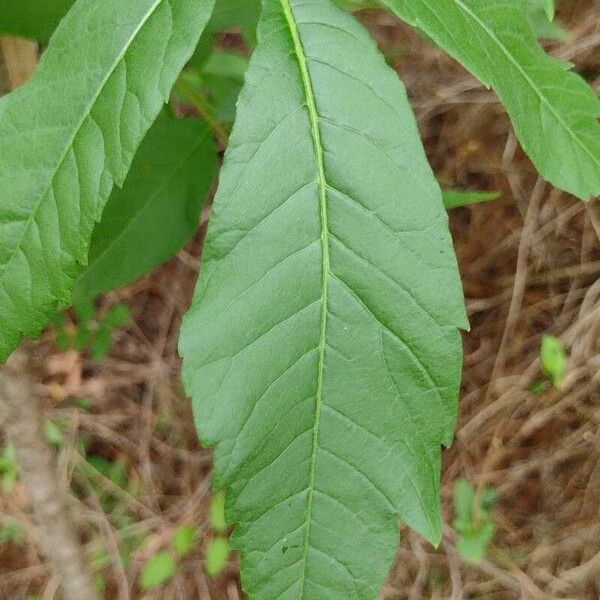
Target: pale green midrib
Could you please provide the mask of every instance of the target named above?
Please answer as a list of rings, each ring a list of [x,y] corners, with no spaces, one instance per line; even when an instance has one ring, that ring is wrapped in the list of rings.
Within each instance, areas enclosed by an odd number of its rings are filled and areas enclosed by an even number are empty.
[[[204,141],[209,136],[209,131],[203,131],[191,148],[188,154],[185,155],[185,158],[178,162],[170,173],[155,191],[149,195],[141,210],[133,214],[125,227],[117,237],[113,238],[100,254],[93,259],[88,265],[88,269],[90,269],[103,258],[130,229],[142,213],[155,198],[166,189],[167,185],[173,181],[186,164],[192,157]]]
[[[165,0],[156,0],[142,20],[132,33],[106,74],[92,98],[90,102],[82,113],[82,117],[76,126],[63,151],[52,174],[49,178],[48,183],[40,194],[23,229],[23,231],[17,243],[14,251],[5,264],[0,280],[0,286],[3,286],[11,264],[21,248],[23,241],[35,218],[40,207],[52,185],[60,168],[73,145],[75,139],[84,123],[112,75],[119,64],[122,60],[140,31],[154,13],[158,7]]]
[[[457,5],[480,25],[483,30],[501,49],[506,56],[514,65],[541,101],[556,119],[565,129],[569,133],[572,138],[584,151],[591,159],[592,161],[600,167],[600,161],[588,148],[580,139],[575,132],[561,117],[547,98],[538,88],[517,60],[496,35],[483,21],[460,0],[454,0]]]
[[[308,490],[306,526],[302,559],[303,567],[299,597],[304,598],[309,543],[312,521],[312,508],[315,480],[315,469],[318,444],[318,436],[320,416],[322,401],[323,375],[328,307],[328,282],[330,270],[328,230],[327,201],[326,193],[327,185],[324,169],[324,160],[316,104],[311,80],[307,64],[307,60],[289,0],[280,0],[287,23],[290,30],[301,73],[311,127],[311,131],[318,171],[319,200],[320,210],[322,257],[322,303],[321,308],[317,388],[315,398],[315,419],[313,431]]]

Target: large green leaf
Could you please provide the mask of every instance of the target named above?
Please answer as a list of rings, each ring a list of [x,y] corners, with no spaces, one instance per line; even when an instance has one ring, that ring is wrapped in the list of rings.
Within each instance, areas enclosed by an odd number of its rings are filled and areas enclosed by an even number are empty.
[[[183,246],[198,227],[200,209],[205,201],[216,171],[216,153],[210,130],[207,125],[196,119],[177,119],[166,108],[154,124],[138,150],[122,189],[115,187],[108,201],[100,222],[94,230],[90,247],[88,266],[76,284],[75,296],[89,298],[129,283],[164,262]]]
[[[193,400],[200,438],[215,449],[215,484],[227,489],[227,518],[235,522],[234,545],[241,549],[243,584],[251,599],[374,599],[397,549],[399,518],[437,544],[441,535],[439,500],[440,445],[452,440],[461,363],[461,345],[457,328],[466,324],[461,288],[440,191],[427,162],[403,87],[357,20],[327,0],[265,0],[256,50],[250,63],[209,226],[200,281],[181,333],[185,385]]]
[[[209,17],[212,4],[211,0],[139,0],[135,2],[79,0],[58,27],[33,79],[0,102],[0,360],[5,359],[18,343],[22,333],[35,336],[59,307],[69,304],[74,281],[86,259],[91,232],[115,183],[122,184],[137,147],[169,95],[172,83],[192,52]]]
[[[511,117],[517,137],[543,177],[556,186],[584,199],[600,194],[600,102],[595,94],[580,77],[568,70],[568,64],[549,57],[540,47],[528,21],[528,0],[380,0],[398,17],[420,29],[482,81],[495,90]]]
[[[47,41],[58,24],[72,6],[76,0],[0,0],[0,35],[8,35],[26,37],[41,41]]]

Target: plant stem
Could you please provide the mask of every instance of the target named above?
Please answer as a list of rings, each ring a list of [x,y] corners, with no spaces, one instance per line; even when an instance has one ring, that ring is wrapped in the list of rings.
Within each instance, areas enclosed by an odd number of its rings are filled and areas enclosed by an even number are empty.
[[[61,488],[52,452],[45,439],[39,405],[33,394],[23,355],[16,352],[0,370],[0,407],[8,440],[13,445],[20,468],[22,481],[25,485],[35,518],[42,548],[61,583],[66,600],[99,600],[98,594],[92,583],[91,577],[83,558],[84,553],[76,534],[65,503],[68,492]]]

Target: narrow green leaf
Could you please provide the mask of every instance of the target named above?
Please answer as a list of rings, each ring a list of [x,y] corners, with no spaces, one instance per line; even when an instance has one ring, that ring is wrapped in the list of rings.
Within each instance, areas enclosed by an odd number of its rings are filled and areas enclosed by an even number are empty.
[[[445,208],[450,209],[464,206],[476,203],[491,201],[500,197],[500,193],[494,191],[490,192],[478,191],[468,191],[447,189],[442,191],[442,196]]]
[[[205,565],[206,573],[211,577],[215,577],[223,571],[227,564],[230,552],[230,548],[228,540],[221,537],[210,539],[206,547]]]
[[[177,565],[175,560],[169,552],[161,551],[151,557],[144,566],[140,579],[140,587],[145,590],[157,587],[169,581],[174,576],[177,571]]]
[[[215,116],[221,123],[232,124],[235,118],[237,99],[241,90],[248,61],[245,57],[227,51],[217,51],[212,54],[205,64],[200,75],[203,84],[207,89],[211,103],[215,108]]]
[[[47,41],[50,37],[61,20],[73,5],[76,0],[0,0],[0,35],[4,35],[25,37],[40,41]]]
[[[537,42],[528,21],[528,0],[381,0],[385,5],[401,19],[418,28],[460,62],[486,85],[494,89],[510,115],[518,139],[542,176],[551,183],[585,200],[600,193],[600,101],[590,87],[578,76],[568,70],[569,65],[546,55]]]
[[[548,19],[549,21],[553,21],[554,20],[555,8],[555,0],[537,0],[540,1],[544,8]]]
[[[112,307],[104,316],[100,321],[100,325],[116,328],[125,326],[131,319],[131,309],[125,304],[120,303]]]
[[[188,555],[193,550],[197,543],[198,537],[198,528],[194,525],[181,525],[176,531],[171,541],[171,547],[178,556],[182,557]]]
[[[216,152],[208,126],[195,119],[177,119],[168,110],[164,110],[142,143],[122,189],[115,188],[108,201],[100,222],[94,230],[90,247],[88,266],[75,285],[75,297],[93,297],[131,282],[167,260],[185,244],[198,227],[200,210],[207,197],[216,169]]]
[[[191,308],[182,327],[181,344],[186,388],[194,400],[195,418],[202,441],[215,447],[215,486],[227,488],[226,522],[237,523],[231,543],[241,551],[243,585],[251,599],[374,599],[391,563],[398,543],[398,520],[403,520],[436,544],[441,536],[439,497],[440,445],[452,441],[461,364],[459,328],[467,325],[459,277],[439,188],[428,165],[404,88],[357,20],[327,0],[265,0],[256,47],[238,104],[238,115],[221,174],[204,251],[202,273]]]
[[[227,528],[227,524],[225,518],[225,495],[221,492],[217,492],[212,498],[209,509],[209,522],[212,530],[219,532],[224,532]]]
[[[543,369],[546,374],[552,383],[557,388],[561,388],[567,372],[568,360],[568,356],[561,341],[552,335],[543,335],[542,340],[540,354]]]
[[[70,302],[75,279],[86,260],[91,232],[115,183],[122,184],[138,145],[168,98],[172,84],[192,52],[211,11],[212,0],[139,0],[135,2],[79,0],[58,28],[32,79],[0,102],[0,360],[4,360],[17,345],[22,333],[35,337],[56,310]]]
[[[453,526],[457,534],[456,550],[464,561],[475,562],[486,557],[488,547],[495,535],[496,527],[492,519],[490,511],[497,499],[498,493],[494,488],[486,487],[481,491],[478,507],[475,503],[477,498],[475,489],[471,483],[462,478],[455,481],[454,486],[454,502],[455,518],[453,522]]]

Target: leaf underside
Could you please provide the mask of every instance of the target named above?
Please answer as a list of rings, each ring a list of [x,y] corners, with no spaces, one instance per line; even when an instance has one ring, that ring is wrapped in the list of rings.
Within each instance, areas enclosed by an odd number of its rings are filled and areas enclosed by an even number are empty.
[[[114,189],[104,209],[101,222],[94,229],[90,246],[87,267],[76,283],[74,298],[91,298],[127,284],[150,271],[168,259],[183,246],[198,228],[200,210],[205,201],[216,171],[216,152],[209,127],[197,119],[177,119],[168,108],[163,110],[140,146],[123,187]]]
[[[168,98],[174,80],[192,53],[212,8],[211,0],[199,3],[194,0],[139,0],[135,2],[79,0],[61,23],[30,82],[0,102],[0,339],[0,360],[4,360],[17,345],[22,333],[35,337],[57,309],[69,303],[75,279],[86,261],[90,235],[115,182],[122,184],[138,145]]]
[[[569,64],[548,56],[539,45],[528,21],[528,0],[380,0],[399,18],[420,29],[485,84],[493,88],[508,111],[518,139],[542,176],[552,184],[585,200],[600,193],[600,101],[592,89],[577,75],[568,70]]]
[[[192,306],[184,322],[180,342],[186,387],[194,401],[195,417],[201,440],[215,448],[215,485],[227,489],[227,518],[236,524],[233,543],[241,550],[243,584],[251,599],[374,599],[388,570],[398,543],[399,518],[436,543],[440,538],[439,482],[440,446],[452,440],[461,363],[459,328],[467,325],[459,279],[440,191],[427,163],[404,89],[360,24],[327,0],[265,0],[258,32],[258,45],[250,64],[209,225],[201,275]]]

